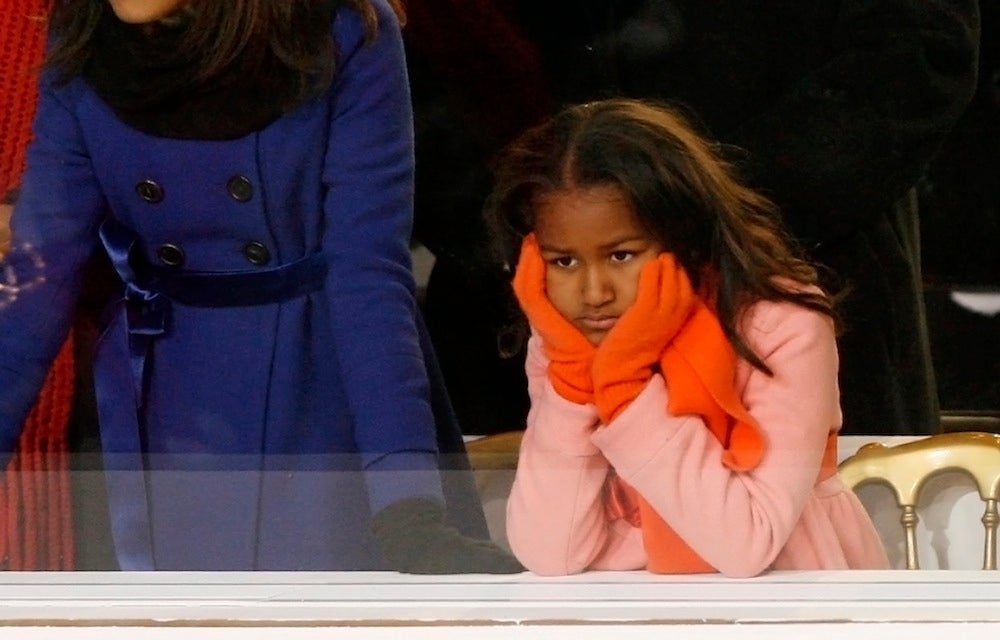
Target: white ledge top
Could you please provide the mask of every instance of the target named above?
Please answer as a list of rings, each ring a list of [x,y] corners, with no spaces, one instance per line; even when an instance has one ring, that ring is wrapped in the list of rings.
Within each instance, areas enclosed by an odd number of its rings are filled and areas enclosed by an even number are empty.
[[[372,625],[572,623],[577,624],[681,624],[695,622],[1000,622],[1000,573],[977,571],[813,571],[809,572],[775,572],[754,579],[728,579],[718,575],[658,576],[642,572],[595,572],[563,578],[546,578],[527,573],[510,576],[415,576],[378,572],[338,573],[86,573],[0,573],[0,627],[41,625],[282,624],[319,626]]]

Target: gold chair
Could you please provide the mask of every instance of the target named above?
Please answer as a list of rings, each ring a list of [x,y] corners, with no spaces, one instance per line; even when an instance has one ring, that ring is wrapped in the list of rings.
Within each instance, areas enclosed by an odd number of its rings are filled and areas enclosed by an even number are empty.
[[[466,446],[472,470],[512,470],[516,469],[521,439],[524,431],[509,431],[489,435],[467,442]]]
[[[931,477],[946,471],[963,471],[974,480],[981,498],[986,504],[982,521],[986,531],[983,561],[983,569],[997,569],[996,537],[1000,516],[998,512],[998,499],[1000,495],[1000,435],[989,433],[964,432],[940,434],[892,447],[879,443],[867,444],[841,463],[839,470],[843,481],[852,488],[867,482],[881,482],[890,486],[902,511],[901,521],[905,534],[906,569],[919,569],[915,527],[920,519],[915,510],[923,484]]]

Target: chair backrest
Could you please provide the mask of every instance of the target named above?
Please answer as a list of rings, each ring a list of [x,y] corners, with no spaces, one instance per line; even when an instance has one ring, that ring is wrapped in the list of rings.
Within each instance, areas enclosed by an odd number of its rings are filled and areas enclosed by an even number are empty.
[[[485,436],[467,442],[466,446],[473,470],[515,470],[517,464],[521,439],[524,431],[508,431]]]
[[[870,481],[886,483],[891,488],[902,511],[901,520],[905,534],[906,568],[919,569],[916,539],[916,526],[919,520],[916,509],[922,487],[929,478],[945,471],[962,471],[972,478],[985,505],[982,521],[986,531],[983,558],[983,569],[997,569],[996,536],[1000,517],[997,504],[1000,496],[1000,435],[974,432],[940,434],[904,444],[889,446],[879,443],[867,444],[841,463],[839,470],[843,481],[853,488]]]

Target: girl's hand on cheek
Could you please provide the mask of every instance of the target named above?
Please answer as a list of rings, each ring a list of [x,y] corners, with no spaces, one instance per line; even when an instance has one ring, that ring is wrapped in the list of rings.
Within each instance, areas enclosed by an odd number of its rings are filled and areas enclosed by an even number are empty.
[[[696,299],[688,276],[672,254],[662,253],[642,266],[636,301],[621,317],[601,343],[595,355],[593,365],[594,399],[603,423],[607,424],[631,403],[648,382],[665,349],[686,321],[694,307]]]
[[[515,294],[531,325],[542,339],[546,355],[550,360],[548,374],[557,392],[564,398],[578,404],[593,403],[593,385],[591,374],[595,348],[580,331],[567,320],[552,304],[546,292],[546,265],[533,233],[524,238],[513,282]]]

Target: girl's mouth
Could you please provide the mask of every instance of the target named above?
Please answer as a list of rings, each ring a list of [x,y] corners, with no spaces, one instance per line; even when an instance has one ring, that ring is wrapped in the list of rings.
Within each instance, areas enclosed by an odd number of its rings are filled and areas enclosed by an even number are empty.
[[[590,331],[608,331],[614,326],[618,319],[617,316],[606,316],[586,316],[578,318],[578,324],[583,328]]]

